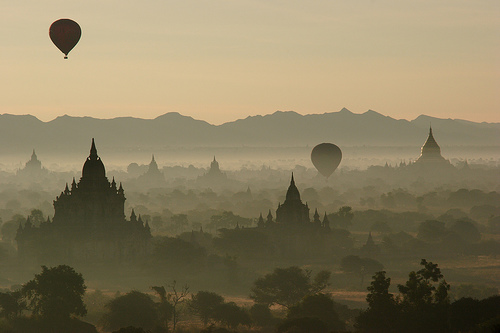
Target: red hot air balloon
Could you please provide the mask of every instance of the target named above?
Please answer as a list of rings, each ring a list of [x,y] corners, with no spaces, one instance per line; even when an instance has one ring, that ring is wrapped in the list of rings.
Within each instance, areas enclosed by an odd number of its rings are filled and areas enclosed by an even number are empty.
[[[341,161],[342,157],[342,153],[339,147],[334,144],[330,143],[321,143],[313,148],[311,154],[311,158],[312,162],[316,168],[321,174],[327,178],[336,170]]]
[[[68,54],[74,47],[78,42],[81,36],[81,29],[79,25],[74,21],[69,19],[60,19],[54,22],[53,22],[49,29],[49,35],[52,41],[65,55],[64,59],[67,59]]]

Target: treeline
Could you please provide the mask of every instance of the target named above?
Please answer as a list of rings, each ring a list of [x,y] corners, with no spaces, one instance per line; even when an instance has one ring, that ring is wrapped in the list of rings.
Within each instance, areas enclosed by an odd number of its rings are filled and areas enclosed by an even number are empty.
[[[45,267],[34,278],[15,290],[0,292],[0,331],[6,333],[42,333],[47,332],[96,333],[98,327],[101,331],[119,333],[212,332],[289,332],[320,333],[354,331],[363,332],[491,332],[500,330],[500,296],[494,296],[481,300],[470,298],[461,298],[451,302],[449,293],[451,288],[437,265],[422,258],[420,270],[410,272],[406,282],[397,286],[399,294],[395,295],[390,292],[391,280],[383,270],[376,273],[368,289],[366,310],[354,310],[335,302],[329,293],[331,272],[320,271],[314,275],[308,270],[297,267],[279,268],[255,280],[250,291],[251,305],[227,301],[222,295],[209,291],[191,292],[188,285],[179,285],[175,282],[165,286],[152,286],[147,293],[133,290],[125,294],[106,295],[99,290],[85,293],[87,288],[82,275],[69,266]],[[82,321],[87,316],[93,323]]]
[[[500,295],[494,296],[481,300],[470,298],[461,298],[453,302],[450,301],[449,293],[450,287],[437,265],[422,259],[421,264],[423,268],[417,271],[410,272],[406,284],[396,286],[400,294],[396,296],[389,292],[391,279],[387,277],[385,271],[378,272],[373,276],[373,280],[368,288],[369,292],[366,299],[369,307],[358,316],[355,327],[361,332],[459,332],[496,332],[500,330],[500,315],[498,311],[500,307]]]

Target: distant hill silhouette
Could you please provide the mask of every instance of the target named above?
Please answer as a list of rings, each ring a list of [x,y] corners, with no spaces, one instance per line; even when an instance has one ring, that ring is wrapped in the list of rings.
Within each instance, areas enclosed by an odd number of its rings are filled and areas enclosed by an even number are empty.
[[[304,115],[291,111],[284,112],[280,111],[264,116],[253,116],[216,126],[178,113],[168,113],[153,119],[122,117],[111,119],[99,119],[88,117],[73,117],[65,115],[45,123],[31,115],[0,115],[0,153],[17,153],[23,150],[29,152],[35,147],[47,151],[87,151],[90,138],[95,137],[98,142],[109,149],[117,148],[135,150],[147,149],[148,151],[170,147],[187,147],[290,146],[311,146],[323,142],[332,142],[342,146],[421,146],[427,137],[429,124],[432,123],[436,140],[443,146],[485,146],[500,145],[500,123],[479,123],[454,119],[441,119],[422,115],[411,121],[394,119],[371,110],[361,114],[355,114],[344,108],[338,112]]]

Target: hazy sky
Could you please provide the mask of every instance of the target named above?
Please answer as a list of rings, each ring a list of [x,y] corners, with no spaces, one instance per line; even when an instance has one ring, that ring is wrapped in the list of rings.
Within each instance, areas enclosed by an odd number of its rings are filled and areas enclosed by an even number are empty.
[[[421,114],[478,121],[500,122],[500,1],[462,0],[371,0],[300,0],[176,0],[92,0],[80,1],[0,0],[0,113],[31,114],[46,121],[64,114],[105,118],[124,116],[151,118],[174,111],[216,124],[252,115],[272,113],[277,110],[293,110],[302,114],[332,112],[345,107],[356,113],[372,109],[391,117],[412,119]],[[82,38],[66,61],[48,37],[49,24],[60,18],[72,18],[82,27]]]

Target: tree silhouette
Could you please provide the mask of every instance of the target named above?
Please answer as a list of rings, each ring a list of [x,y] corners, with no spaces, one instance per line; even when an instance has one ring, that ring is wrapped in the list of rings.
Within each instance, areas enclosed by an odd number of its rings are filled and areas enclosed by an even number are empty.
[[[171,292],[167,293],[166,289],[162,286],[155,286],[151,287],[158,295],[160,298],[159,311],[160,309],[160,318],[164,323],[164,327],[168,330],[168,320],[173,319],[173,331],[175,332],[177,324],[179,320],[179,314],[178,305],[184,302],[184,301],[189,294],[189,285],[183,285],[179,291],[175,279],[172,284],[167,286],[170,288]]]
[[[230,328],[235,329],[240,325],[245,325],[249,326],[251,322],[250,316],[244,309],[240,308],[237,304],[233,302],[225,303],[219,305],[215,308],[214,319],[224,325]]]
[[[350,206],[343,206],[339,208],[339,209],[336,213],[330,214],[328,217],[331,222],[333,226],[342,228],[346,229],[351,226],[354,215]]]
[[[260,304],[256,303],[250,308],[249,312],[253,323],[259,326],[264,327],[272,326],[276,321],[276,318],[272,315],[271,311],[268,306],[264,304]]]
[[[305,297],[297,304],[289,308],[287,315],[287,319],[296,319],[308,317],[309,318],[317,318],[323,322],[329,330],[345,330],[345,324],[339,320],[338,314],[335,310],[335,305],[330,296],[320,293],[319,294],[311,295]]]
[[[168,297],[166,290],[163,286],[154,286],[150,288],[156,292],[156,293],[160,299],[158,306],[158,312],[159,318],[162,324],[162,326],[168,330],[168,323],[173,315],[174,309],[173,305],[169,302]]]
[[[405,330],[408,332],[442,332],[446,330],[447,324],[446,318],[449,305],[449,298],[448,293],[450,286],[446,282],[437,265],[422,259],[420,264],[424,267],[417,272],[413,271],[409,273],[409,278],[405,285],[397,285],[402,298],[400,304],[405,324]],[[437,286],[433,284],[439,282]]]
[[[457,220],[451,225],[450,230],[456,233],[465,241],[470,243],[474,243],[480,241],[481,235],[478,229],[472,222],[465,220]]]
[[[438,242],[442,240],[444,236],[449,232],[446,230],[444,222],[442,222],[435,220],[428,220],[421,223],[418,228],[418,238],[425,241],[430,242]]]
[[[368,288],[369,293],[366,298],[369,307],[358,316],[357,321],[357,328],[362,332],[384,333],[387,332],[397,332],[397,328],[395,324],[395,319],[398,318],[399,310],[398,306],[394,297],[389,291],[390,283],[391,279],[385,277],[386,271],[380,271],[373,276],[373,280]]]
[[[43,213],[41,210],[37,209],[33,209],[30,214],[29,217],[34,226],[38,226],[42,223],[45,222],[46,219],[44,219]]]
[[[175,279],[172,284],[168,286],[171,290],[171,293],[169,294],[170,302],[172,303],[173,307],[173,329],[175,332],[177,323],[179,320],[179,314],[178,305],[184,302],[186,298],[189,294],[189,287],[186,283],[184,286],[183,285],[179,291],[176,284],[176,283]]]
[[[185,267],[191,265],[200,265],[206,257],[206,249],[178,238],[173,238],[164,236],[160,236],[153,239],[151,256],[156,263],[168,266]]]
[[[326,324],[318,318],[303,317],[301,318],[295,318],[286,320],[277,327],[276,332],[279,333],[328,333],[329,331]]]
[[[109,302],[106,306],[108,308],[108,312],[103,317],[101,321],[105,329],[109,331],[118,329],[124,327],[132,326],[147,329],[153,328],[159,324],[157,306],[149,295],[136,291],[132,291],[122,296],[119,296]]]
[[[257,303],[269,305],[277,304],[288,308],[297,303],[306,296],[321,292],[327,286],[330,276],[330,272],[326,271],[322,271],[317,274],[313,282],[311,282],[311,272],[295,266],[283,269],[281,268],[276,268],[273,273],[268,274],[256,280],[252,288],[250,297]]]
[[[189,223],[188,218],[186,214],[175,214],[170,217],[171,227],[174,230],[178,233],[183,231],[184,230],[189,227]]]
[[[26,303],[22,297],[21,290],[9,292],[0,292],[0,316],[7,319],[11,319],[18,316],[22,314],[22,311],[26,309]]]
[[[500,317],[497,312],[500,307],[500,296],[494,296],[481,300],[470,298],[462,298],[450,304],[448,293],[450,287],[446,282],[437,265],[422,258],[421,263],[423,268],[416,272],[410,271],[408,281],[403,285],[397,285],[401,295],[395,297],[389,293],[390,279],[385,277],[385,272],[377,272],[373,277],[373,281],[368,289],[370,292],[367,297],[369,307],[356,318],[356,327],[359,332],[416,332],[498,332],[500,327]]]
[[[3,223],[0,230],[2,235],[2,240],[7,241],[11,241],[15,239],[17,230],[18,230],[20,224],[22,224],[26,221],[26,217],[22,215],[18,214],[14,214],[10,220]]]
[[[86,288],[82,275],[76,272],[72,267],[65,265],[58,265],[60,266],[49,268],[43,265],[41,274],[36,274],[34,279],[26,283],[22,288],[22,294],[26,297],[29,302],[29,307],[35,316],[53,320],[60,320],[69,319],[71,315],[84,316],[87,312],[86,308],[83,302],[83,298]]]
[[[218,307],[224,303],[224,298],[216,293],[205,291],[200,291],[197,293],[192,295],[189,304],[190,307],[196,315],[197,314],[201,319],[206,327],[210,319],[215,319]]]
[[[219,237],[213,239],[214,248],[218,250],[222,253],[226,253],[231,255],[235,255],[240,258],[260,258],[267,257],[273,251],[273,247],[268,237],[264,233],[250,229],[219,229]]]

